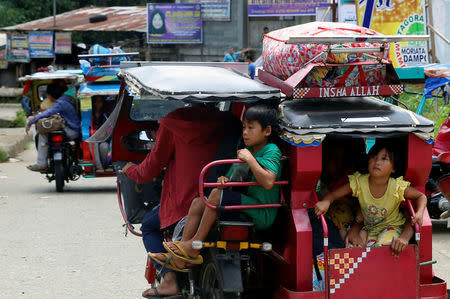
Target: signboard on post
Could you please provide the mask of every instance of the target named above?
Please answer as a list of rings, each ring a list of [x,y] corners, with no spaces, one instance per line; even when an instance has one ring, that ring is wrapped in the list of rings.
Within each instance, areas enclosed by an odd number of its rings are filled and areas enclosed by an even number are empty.
[[[355,0],[339,0],[338,7],[338,21],[342,23],[357,24],[356,9],[356,5]]]
[[[54,58],[53,43],[53,31],[29,31],[29,40],[30,58]]]
[[[329,0],[287,0],[283,1],[273,0],[266,1],[256,0],[248,0],[248,17],[271,16],[288,16],[311,15],[316,15],[316,7],[329,6]]]
[[[357,13],[358,25],[370,28],[386,35],[426,35],[425,24],[426,24],[425,15],[424,0],[395,1],[387,0],[358,0]],[[390,45],[390,57],[395,68],[419,65],[428,63],[428,50],[426,42],[422,41],[416,41],[414,42],[404,42],[394,43]]]
[[[16,62],[29,62],[30,60],[28,40],[28,35],[16,34],[7,34],[7,61]]]
[[[149,3],[147,6],[147,42],[150,44],[189,44],[202,43],[202,29],[201,6],[200,4],[155,4]]]
[[[55,35],[55,54],[71,54],[72,47],[71,40],[71,32],[56,32]]]
[[[203,21],[230,21],[230,0],[188,0],[188,3],[201,3],[201,15]]]

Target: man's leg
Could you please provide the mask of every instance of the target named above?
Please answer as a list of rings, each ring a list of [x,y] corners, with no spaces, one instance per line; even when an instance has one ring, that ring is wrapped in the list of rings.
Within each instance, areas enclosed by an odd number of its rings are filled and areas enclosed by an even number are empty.
[[[143,242],[147,252],[166,252],[162,244],[163,240],[162,234],[160,229],[159,210],[159,205],[152,210],[147,213],[142,221],[141,229],[143,236]],[[159,264],[153,261],[153,265],[157,271],[161,271],[160,275],[163,277],[163,281],[157,288],[158,293],[162,295],[174,295],[180,292],[179,290],[176,278],[176,274],[172,271],[165,268],[161,270],[162,266]],[[142,296],[149,296],[156,295],[153,289],[148,289],[143,292]]]
[[[48,151],[48,137],[47,135],[39,134],[38,137],[37,159],[37,165],[41,167],[45,168],[47,167]]]
[[[160,206],[159,205],[152,210],[146,213],[142,221],[141,229],[143,237],[143,242],[147,252],[165,252],[162,242],[164,241],[161,232],[160,228],[159,211]]]
[[[164,296],[164,295],[169,296],[175,295],[179,293],[180,291],[178,287],[178,285],[176,275],[174,272],[167,272],[164,276],[164,281],[157,287],[157,291],[159,295]],[[156,296],[156,294],[153,288],[148,288],[150,289],[145,290],[142,294],[143,297],[152,296]]]

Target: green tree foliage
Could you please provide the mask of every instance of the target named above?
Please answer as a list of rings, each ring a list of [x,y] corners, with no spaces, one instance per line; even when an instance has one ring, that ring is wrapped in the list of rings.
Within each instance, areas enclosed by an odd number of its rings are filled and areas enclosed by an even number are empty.
[[[434,132],[436,136],[442,123],[443,123],[449,114],[450,110],[450,104],[445,105],[441,97],[434,100],[432,99],[428,99],[425,107],[423,115],[429,119],[435,122]],[[400,94],[399,100],[406,104],[409,109],[410,110],[415,112],[419,105],[422,95]]]

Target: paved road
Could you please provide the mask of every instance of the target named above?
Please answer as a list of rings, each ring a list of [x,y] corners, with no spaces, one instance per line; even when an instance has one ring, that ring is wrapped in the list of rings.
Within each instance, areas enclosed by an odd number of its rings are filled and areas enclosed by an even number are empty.
[[[54,183],[48,183],[42,175],[25,170],[25,165],[33,163],[36,156],[35,151],[31,149],[26,151],[18,157],[21,161],[0,164],[0,282],[1,298],[140,298],[140,292],[148,286],[143,276],[146,257],[140,239],[134,236],[124,237],[121,216],[117,207],[115,191],[115,179],[82,179],[68,184],[63,194],[57,194],[54,190]],[[441,221],[433,223],[433,257],[439,262],[435,268],[436,275],[450,282],[450,231],[446,227],[446,223]]]
[[[124,237],[121,216],[116,203],[115,182],[114,178],[94,179],[82,179],[68,184],[64,193],[56,194],[54,184],[45,180],[43,175],[26,170],[25,166],[32,163],[36,156],[35,150],[27,150],[18,157],[24,161],[0,164],[0,298],[142,298],[140,294],[147,285],[144,276],[146,256],[140,238],[133,236]]]

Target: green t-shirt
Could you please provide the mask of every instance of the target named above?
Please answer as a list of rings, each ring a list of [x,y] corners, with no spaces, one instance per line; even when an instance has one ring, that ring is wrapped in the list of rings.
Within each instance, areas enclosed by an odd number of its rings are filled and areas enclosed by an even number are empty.
[[[282,155],[280,150],[274,143],[268,143],[254,155],[255,158],[261,166],[276,174],[276,180],[279,180],[281,173],[281,157]],[[261,186],[249,186],[248,189],[247,195],[242,194],[241,197],[242,201],[242,205],[249,205],[262,204],[279,203],[279,185],[274,185],[272,189],[268,190]],[[255,225],[256,229],[262,230],[266,229],[272,225],[275,219],[278,208],[265,208],[263,209],[246,209],[241,211],[250,216]],[[233,172],[235,165],[243,165],[241,164],[236,164],[232,166],[226,176],[230,177]],[[252,173],[250,181],[256,182],[255,176]],[[251,151],[253,149],[247,148]]]

